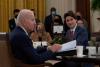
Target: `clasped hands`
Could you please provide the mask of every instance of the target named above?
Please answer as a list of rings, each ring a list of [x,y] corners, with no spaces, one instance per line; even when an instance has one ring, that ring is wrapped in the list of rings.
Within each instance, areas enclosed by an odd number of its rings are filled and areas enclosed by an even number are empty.
[[[46,47],[48,48],[47,49],[52,51],[53,52],[57,52],[63,47],[59,44],[55,44],[51,46]]]

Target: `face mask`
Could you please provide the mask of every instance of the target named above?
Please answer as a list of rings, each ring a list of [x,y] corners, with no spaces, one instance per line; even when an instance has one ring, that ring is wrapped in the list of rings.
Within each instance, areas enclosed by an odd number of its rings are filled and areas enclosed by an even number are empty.
[[[52,15],[56,15],[56,12],[54,11],[51,12]]]
[[[55,19],[54,22],[59,22],[59,19]]]
[[[80,20],[82,18],[80,16],[76,16],[77,20]]]

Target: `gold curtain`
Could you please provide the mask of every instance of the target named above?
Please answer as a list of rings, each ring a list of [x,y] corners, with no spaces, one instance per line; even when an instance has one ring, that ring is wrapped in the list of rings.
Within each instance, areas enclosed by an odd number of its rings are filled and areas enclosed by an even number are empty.
[[[29,9],[35,9],[36,14],[37,18],[39,18],[41,22],[43,22],[45,17],[45,0],[0,0],[0,32],[8,32],[9,30],[8,24],[8,20],[13,17],[13,10],[17,8],[18,9],[26,9],[24,8]]]
[[[0,30],[1,32],[6,31],[8,31],[8,23],[7,25],[8,21],[8,12],[9,14],[8,5],[9,5],[8,0],[0,0]]]

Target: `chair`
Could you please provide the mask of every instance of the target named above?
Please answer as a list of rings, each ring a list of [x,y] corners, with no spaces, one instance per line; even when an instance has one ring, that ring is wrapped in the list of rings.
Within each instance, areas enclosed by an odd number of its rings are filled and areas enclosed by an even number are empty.
[[[37,65],[25,64],[19,60],[18,59],[14,59],[15,67],[52,67],[52,65],[48,63],[40,64]]]
[[[3,37],[1,38],[0,39],[0,67],[46,67],[44,66],[48,67],[52,67],[52,64],[48,63],[45,63],[36,65],[26,64],[15,58],[14,58],[12,53],[10,43],[9,45],[8,35],[6,34],[0,34],[0,37]]]
[[[10,57],[8,50],[8,48],[6,38],[6,33],[4,33],[0,32],[0,67],[11,67],[11,62],[9,57]]]

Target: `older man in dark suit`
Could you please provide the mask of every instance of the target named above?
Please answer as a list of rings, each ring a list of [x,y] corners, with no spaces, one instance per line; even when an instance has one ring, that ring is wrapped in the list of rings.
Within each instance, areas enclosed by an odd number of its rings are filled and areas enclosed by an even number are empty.
[[[25,63],[32,64],[37,64],[44,63],[44,61],[55,58],[55,54],[54,53],[58,51],[61,47],[59,44],[55,44],[52,46],[50,46],[46,48],[46,47],[38,49],[39,48],[35,49],[32,44],[32,40],[30,39],[29,34],[33,31],[34,31],[36,26],[35,26],[36,24],[34,15],[32,11],[26,9],[22,9],[24,10],[21,10],[17,18],[17,20],[16,25],[17,25],[15,29],[10,33],[10,40],[12,48],[13,53],[15,57],[16,58],[21,60]]]

